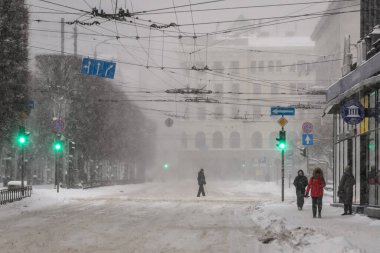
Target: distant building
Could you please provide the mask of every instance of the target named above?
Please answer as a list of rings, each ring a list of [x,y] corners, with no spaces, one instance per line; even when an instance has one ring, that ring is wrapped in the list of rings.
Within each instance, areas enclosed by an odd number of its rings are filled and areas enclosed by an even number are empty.
[[[176,119],[173,128],[166,130],[174,137],[177,144],[171,149],[178,148],[178,154],[175,158],[175,167],[182,176],[194,177],[194,172],[201,167],[206,168],[206,174],[212,174],[213,178],[240,179],[275,180],[281,178],[281,159],[280,152],[276,150],[276,139],[281,128],[277,122],[280,117],[270,117],[270,106],[297,106],[307,103],[311,99],[297,95],[304,93],[315,84],[315,72],[312,65],[306,63],[315,61],[314,44],[307,36],[298,36],[296,31],[277,33],[270,33],[263,30],[255,30],[251,33],[220,35],[214,40],[209,39],[208,44],[213,46],[208,48],[206,61],[206,49],[194,54],[192,60],[182,58],[182,67],[201,69],[207,66],[211,71],[184,71],[189,81],[186,85],[192,88],[203,88],[214,91],[211,95],[203,95],[199,97],[218,100],[220,103],[177,103],[178,110],[185,113]],[[289,122],[285,127],[289,149],[287,153],[286,176],[294,175],[298,165],[305,163],[299,153],[296,146],[301,146],[301,122],[311,120],[316,115],[297,108],[295,116],[285,117]],[[198,39],[195,48],[204,48],[206,40]],[[184,96],[178,95],[177,100],[193,97],[194,99],[195,95]],[[194,42],[190,39],[186,41],[185,46]],[[192,46],[187,46],[186,50],[191,51]]]

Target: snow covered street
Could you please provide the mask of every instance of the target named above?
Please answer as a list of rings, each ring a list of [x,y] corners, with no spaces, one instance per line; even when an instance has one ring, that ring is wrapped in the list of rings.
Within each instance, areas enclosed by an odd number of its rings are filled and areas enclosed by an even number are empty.
[[[286,203],[280,203],[280,185],[252,181],[232,182],[208,182],[206,190],[208,194],[204,199],[195,197],[197,186],[192,182],[187,181],[172,183],[151,183],[136,185],[115,186],[85,190],[62,190],[59,194],[46,187],[36,187],[31,198],[0,207],[0,229],[2,233],[0,240],[0,252],[37,252],[41,253],[60,252],[201,252],[377,252],[376,247],[377,240],[380,236],[380,222],[360,215],[340,217],[341,209],[329,207],[329,196],[324,199],[323,219],[312,219],[310,200],[306,200],[305,211],[299,212],[296,207],[293,188],[286,190]],[[359,236],[356,230],[367,232]]]

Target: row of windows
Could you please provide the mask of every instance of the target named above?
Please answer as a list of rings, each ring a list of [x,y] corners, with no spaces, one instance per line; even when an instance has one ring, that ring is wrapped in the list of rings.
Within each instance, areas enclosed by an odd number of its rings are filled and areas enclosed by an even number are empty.
[[[224,147],[224,141],[223,134],[220,132],[215,132],[212,136],[212,148],[218,149]],[[239,133],[235,131],[230,134],[228,146],[231,148],[240,148],[241,144],[241,138]],[[198,132],[195,136],[195,148],[201,149],[206,147],[206,136],[204,132]],[[252,147],[255,148],[262,148],[263,144],[263,141],[261,133],[257,132],[255,132],[252,136]],[[186,134],[182,134],[182,148],[187,148],[188,146],[188,138]]]

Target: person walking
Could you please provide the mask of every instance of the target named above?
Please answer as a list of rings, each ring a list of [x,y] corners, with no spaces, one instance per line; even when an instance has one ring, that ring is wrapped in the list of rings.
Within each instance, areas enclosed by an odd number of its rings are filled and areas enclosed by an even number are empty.
[[[201,192],[203,196],[205,196],[204,185],[206,185],[206,182],[203,168],[202,167],[198,173],[198,179],[197,177],[199,188],[198,192],[197,197],[200,197]]]
[[[341,215],[352,215],[352,211],[353,191],[353,186],[356,184],[355,179],[353,175],[351,166],[346,166],[344,173],[340,181],[338,191],[338,196],[343,200],[344,206],[344,213]]]
[[[306,186],[308,185],[308,181],[306,176],[304,176],[304,174],[303,170],[299,170],[297,174],[298,174],[296,178],[294,179],[294,183],[293,183],[296,189],[297,202],[298,210],[302,210],[304,204],[305,190]]]
[[[323,175],[323,173],[321,169],[317,167],[313,170],[313,174],[311,178],[309,180],[308,185],[306,191],[305,197],[309,197],[309,192],[311,189],[313,219],[314,218],[316,218],[317,210],[318,208],[318,218],[321,218],[322,202],[324,188],[326,185]]]

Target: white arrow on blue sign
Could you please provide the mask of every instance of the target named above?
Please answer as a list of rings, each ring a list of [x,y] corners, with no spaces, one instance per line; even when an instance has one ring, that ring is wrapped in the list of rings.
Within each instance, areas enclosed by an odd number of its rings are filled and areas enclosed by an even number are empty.
[[[295,114],[295,108],[291,107],[271,107],[271,116],[276,116],[280,115],[285,116],[294,116]]]
[[[83,58],[82,63],[82,68],[81,73],[87,75],[92,75],[107,78],[114,79],[115,72],[116,68],[116,63],[112,62],[88,58]]]
[[[303,134],[302,137],[302,144],[306,146],[309,145],[313,145],[313,134]]]

